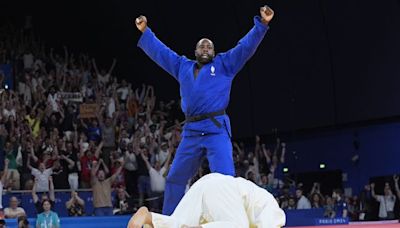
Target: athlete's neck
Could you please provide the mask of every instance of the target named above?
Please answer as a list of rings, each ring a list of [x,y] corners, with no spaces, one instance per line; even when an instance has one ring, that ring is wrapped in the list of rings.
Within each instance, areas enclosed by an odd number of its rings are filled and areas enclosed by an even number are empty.
[[[196,62],[196,67],[199,71],[204,65],[202,63],[198,62]]]

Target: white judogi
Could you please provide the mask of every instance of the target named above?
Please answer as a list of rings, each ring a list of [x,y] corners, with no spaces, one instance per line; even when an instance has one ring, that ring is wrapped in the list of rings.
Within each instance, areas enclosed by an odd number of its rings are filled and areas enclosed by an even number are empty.
[[[152,213],[152,222],[155,228],[180,228],[184,225],[192,226],[196,226],[200,225],[204,228],[245,228],[249,227],[266,228],[276,228],[284,226],[285,222],[285,214],[279,207],[275,199],[270,193],[251,182],[244,179],[213,173],[205,176],[198,180],[189,190],[182,199],[172,215],[168,216]]]

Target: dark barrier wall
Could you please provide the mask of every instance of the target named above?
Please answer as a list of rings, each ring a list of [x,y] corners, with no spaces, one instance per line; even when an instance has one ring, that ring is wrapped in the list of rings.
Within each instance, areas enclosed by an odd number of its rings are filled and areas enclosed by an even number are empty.
[[[368,184],[370,177],[387,176],[400,173],[399,162],[399,158],[400,144],[399,140],[400,130],[400,124],[389,124],[372,126],[364,128],[352,129],[327,133],[302,139],[298,141],[288,143],[287,164],[291,173],[302,172],[321,171],[318,164],[322,163],[326,165],[326,170],[342,170],[347,177],[343,184],[344,188],[352,188],[354,194],[362,190],[364,185]],[[355,154],[359,156],[358,161],[351,161]],[[358,143],[358,149],[353,145],[356,140]]]
[[[224,1],[171,1],[151,0],[153,1],[110,2],[91,5],[84,3],[78,6],[54,6],[57,13],[62,7],[64,13],[48,16],[44,14],[34,18],[36,29],[55,45],[66,44],[76,50],[87,51],[98,58],[99,62],[108,67],[113,56],[119,59],[117,68],[120,76],[127,78],[137,86],[143,82],[155,84],[158,98],[163,99],[179,97],[177,83],[144,55],[136,46],[139,35],[133,23],[134,18],[140,14],[146,15],[152,28],[161,39],[180,54],[193,58],[196,41],[205,36],[213,39],[218,52],[225,51],[232,47],[252,27],[252,17],[258,13],[258,7],[267,3],[275,10],[276,16],[271,25],[271,29],[255,55],[234,81],[229,112],[232,118],[234,137],[243,137],[256,134],[270,133],[272,128],[288,130],[332,125],[370,119],[399,115],[400,107],[398,103],[400,79],[400,5],[398,0],[373,1],[369,0],[360,1],[352,0],[272,0],[267,2],[251,0]]]

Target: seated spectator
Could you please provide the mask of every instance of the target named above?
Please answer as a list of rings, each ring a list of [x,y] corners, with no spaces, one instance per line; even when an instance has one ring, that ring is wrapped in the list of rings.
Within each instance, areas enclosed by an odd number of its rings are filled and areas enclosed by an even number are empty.
[[[124,188],[118,188],[117,190],[117,194],[116,199],[114,205],[114,209],[113,211],[114,215],[123,215],[132,214],[132,213],[137,210],[134,207],[133,202],[130,196],[125,190]]]
[[[43,211],[42,213],[38,214],[36,221],[36,228],[50,228],[48,227],[55,228],[59,228],[60,226],[60,220],[57,213],[52,211],[51,212],[52,205],[51,201],[48,199],[44,199],[41,203]]]
[[[24,209],[20,207],[18,207],[19,203],[19,201],[16,196],[12,196],[9,201],[9,207],[5,208],[4,210],[4,214],[6,218],[17,218],[21,216],[25,216],[26,214]]]
[[[288,210],[292,210],[296,209],[296,201],[294,197],[290,197],[288,201],[288,205],[286,209]]]
[[[43,204],[42,206],[43,201],[47,200],[51,205],[52,206],[54,206],[55,202],[55,197],[54,186],[53,181],[51,175],[48,180],[49,190],[49,196],[48,196],[44,193],[42,194],[40,202],[39,199],[36,189],[38,184],[38,180],[36,178],[35,181],[34,186],[32,190],[32,194],[33,202],[35,205],[36,210],[38,214],[43,212]]]
[[[296,191],[296,196],[298,200],[297,203],[297,209],[310,209],[311,207],[310,201],[303,195],[303,190],[300,188],[299,187]]]
[[[79,196],[77,192],[73,191],[72,190],[70,200],[66,202],[66,207],[68,211],[68,215],[71,216],[84,216],[85,214],[85,202]]]
[[[0,228],[6,228],[7,226],[6,225],[6,221],[4,219],[0,219]]]
[[[336,216],[334,200],[330,197],[328,196],[326,199],[326,205],[324,207],[324,217],[331,218],[335,218]]]

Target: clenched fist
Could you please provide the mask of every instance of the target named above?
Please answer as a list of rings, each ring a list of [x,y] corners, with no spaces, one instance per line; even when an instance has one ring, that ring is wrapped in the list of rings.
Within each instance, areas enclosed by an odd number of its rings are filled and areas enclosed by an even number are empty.
[[[147,18],[144,16],[143,15],[139,16],[137,19],[136,17],[135,24],[138,29],[139,30],[143,33],[146,30],[147,26]]]
[[[274,15],[274,11],[269,7],[266,4],[265,6],[260,8],[260,13],[262,20],[262,21],[264,24],[268,24],[272,19]]]

